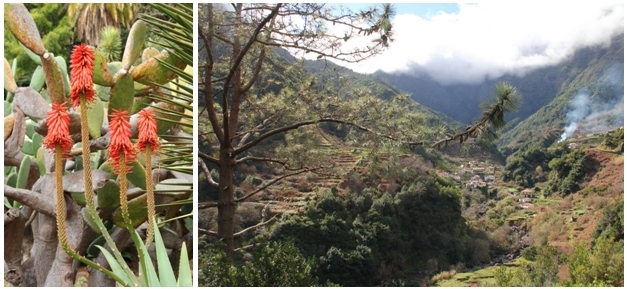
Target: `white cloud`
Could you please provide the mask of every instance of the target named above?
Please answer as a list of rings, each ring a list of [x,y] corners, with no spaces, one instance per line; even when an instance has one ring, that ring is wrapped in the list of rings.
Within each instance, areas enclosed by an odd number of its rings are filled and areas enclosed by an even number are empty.
[[[520,75],[535,68],[556,64],[570,56],[578,48],[600,44],[609,45],[611,37],[624,31],[624,8],[622,3],[613,3],[594,1],[550,2],[518,2],[510,3],[494,2],[475,4],[460,4],[460,13],[452,14],[441,13],[426,19],[399,11],[393,22],[395,40],[387,51],[376,57],[355,65],[351,64],[346,66],[359,72],[370,73],[380,69],[387,72],[418,73],[426,73],[441,83],[469,83],[481,81],[487,77],[494,78],[507,73]],[[362,39],[361,44],[371,40]]]

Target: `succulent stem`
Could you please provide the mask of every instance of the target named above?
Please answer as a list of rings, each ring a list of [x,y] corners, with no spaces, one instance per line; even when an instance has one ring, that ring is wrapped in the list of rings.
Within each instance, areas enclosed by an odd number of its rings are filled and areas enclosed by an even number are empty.
[[[147,204],[148,228],[147,230],[145,243],[148,248],[154,236],[154,228],[155,208],[154,189],[154,185],[152,177],[152,161],[151,157],[152,153],[152,149],[150,144],[146,144],[145,159],[146,176]]]
[[[92,184],[92,175],[90,153],[88,121],[87,120],[87,103],[85,95],[83,94],[80,99],[81,130],[81,138],[82,148],[83,164],[85,197],[86,201],[87,207],[95,210],[94,201],[94,194]]]

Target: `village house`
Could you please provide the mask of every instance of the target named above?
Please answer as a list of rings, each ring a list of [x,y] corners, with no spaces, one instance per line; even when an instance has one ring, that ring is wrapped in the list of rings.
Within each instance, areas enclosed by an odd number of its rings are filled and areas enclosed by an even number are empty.
[[[570,143],[569,145],[569,149],[574,150],[578,149],[579,148],[579,144],[575,143]]]
[[[495,176],[493,175],[486,175],[485,174],[484,179],[487,182],[491,182],[495,181]]]
[[[525,190],[521,191],[521,196],[524,198],[532,198],[533,196],[533,192],[534,194],[533,190],[529,189],[523,189]]]
[[[480,167],[473,167],[472,170],[472,172],[476,174],[477,173],[484,173],[484,168]]]

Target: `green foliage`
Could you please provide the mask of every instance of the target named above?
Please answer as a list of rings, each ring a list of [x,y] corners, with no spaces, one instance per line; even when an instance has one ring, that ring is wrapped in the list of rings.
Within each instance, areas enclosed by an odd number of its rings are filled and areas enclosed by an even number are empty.
[[[73,33],[67,19],[67,9],[66,4],[27,4],[26,6],[34,20],[42,39],[44,47],[56,56],[60,56],[65,59],[69,59],[74,37]],[[10,60],[17,58],[18,69],[14,72],[16,81],[19,87],[28,86],[30,75],[35,69],[37,64],[33,62],[9,30],[5,28],[4,39],[4,47],[5,59]]]
[[[217,286],[240,287],[248,286],[259,287],[302,287],[319,285],[317,279],[312,273],[315,267],[313,259],[305,259],[291,241],[278,241],[258,244],[250,259],[246,261],[233,261],[227,257],[220,242],[199,254],[199,285],[203,287],[208,286]]]
[[[593,250],[588,249],[586,245],[582,242],[578,243],[570,257],[569,271],[571,278],[565,285],[574,286],[617,286],[623,282],[624,278],[624,257],[623,240],[617,241],[602,237],[594,239],[595,244]]]
[[[604,209],[604,215],[602,219],[599,223],[593,235],[595,240],[600,237],[609,239],[615,241],[624,240],[624,203],[621,199],[619,201],[608,207]]]
[[[583,178],[589,171],[588,158],[587,154],[581,150],[577,150],[557,158],[552,159],[549,163],[549,167],[551,171],[549,175],[549,182],[546,190],[551,193],[560,192],[560,194],[565,195],[571,194],[577,192],[580,188],[579,184]]]
[[[120,61],[121,54],[122,50],[122,41],[120,36],[120,32],[118,28],[111,26],[106,26],[101,29],[100,34],[100,41],[98,44],[98,48],[107,62]]]
[[[316,274],[321,281],[328,281],[345,286],[372,286],[386,280],[402,277],[404,271],[418,270],[418,268],[433,270],[448,270],[449,264],[465,263],[471,265],[489,261],[490,257],[490,243],[486,235],[468,229],[461,215],[461,193],[458,187],[435,176],[409,178],[401,184],[400,189],[395,195],[367,188],[360,192],[348,192],[343,198],[325,191],[314,204],[308,205],[304,214],[285,217],[271,232],[271,239],[294,239],[296,245],[305,256],[318,260]],[[434,261],[435,266],[428,264],[429,258]]]
[[[168,256],[167,250],[165,246],[156,222],[154,222],[156,260],[158,267],[158,276],[155,266],[150,258],[148,249],[139,238],[133,238],[140,249],[140,255],[146,258],[140,258],[140,273],[138,279],[134,273],[122,270],[127,264],[121,264],[103,247],[96,245],[105,256],[114,273],[130,284],[138,284],[143,287],[192,287],[192,274],[190,268],[189,259],[187,255],[186,243],[182,243],[181,253],[179,263],[179,276],[176,278]],[[137,234],[135,231],[130,234]]]
[[[500,266],[495,270],[494,275],[494,277],[496,282],[496,286],[501,287],[509,287],[513,286],[512,282],[513,282],[515,276],[513,272],[505,266]]]
[[[538,251],[537,247],[533,246],[531,246],[524,248],[521,252],[522,257],[523,257],[527,260],[532,261],[536,261],[536,256],[537,258]]]
[[[530,273],[530,278],[534,285],[535,286],[553,286],[559,279],[557,275],[558,274],[560,262],[559,261],[560,256],[557,250],[554,246],[547,245],[538,248],[538,253],[536,258],[536,262],[533,267]]]
[[[611,132],[604,135],[602,144],[606,149],[614,151],[621,151],[621,153],[624,149],[624,128],[620,128],[616,130]]]

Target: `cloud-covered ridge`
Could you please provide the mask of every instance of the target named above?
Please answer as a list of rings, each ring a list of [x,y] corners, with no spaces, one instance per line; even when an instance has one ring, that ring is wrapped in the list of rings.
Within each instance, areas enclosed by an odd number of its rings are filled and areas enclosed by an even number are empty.
[[[577,1],[573,2],[525,2],[507,3],[495,2],[476,4],[460,4],[460,11],[456,14],[439,14],[427,19],[399,11],[393,22],[396,41],[391,44],[389,49],[381,55],[356,65],[347,66],[359,72],[373,72],[379,69],[391,73],[426,74],[443,84],[458,83],[474,83],[508,74],[522,75],[534,69],[559,63],[574,53],[579,48],[598,45],[609,45],[612,37],[624,32],[624,8],[622,3],[613,3],[594,1]]]

